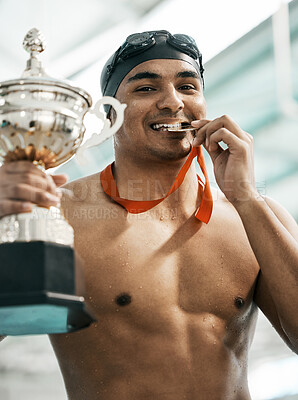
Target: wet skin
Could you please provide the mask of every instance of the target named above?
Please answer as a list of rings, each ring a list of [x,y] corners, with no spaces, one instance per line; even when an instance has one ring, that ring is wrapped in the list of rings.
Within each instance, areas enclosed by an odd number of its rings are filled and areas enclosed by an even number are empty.
[[[164,400],[231,399],[250,399],[247,386],[247,354],[254,330],[257,312],[253,299],[254,290],[259,269],[238,215],[232,206],[221,196],[216,200],[212,219],[208,225],[201,223],[192,215],[166,214],[164,205],[147,212],[145,216],[129,215],[102,194],[98,196],[96,205],[90,194],[100,178],[96,176],[79,183],[85,186],[84,193],[90,193],[83,204],[73,204],[66,214],[76,231],[75,249],[84,257],[87,296],[96,314],[98,322],[85,330],[67,335],[52,335],[51,340],[61,367],[69,397],[73,400],[86,399],[160,399]]]

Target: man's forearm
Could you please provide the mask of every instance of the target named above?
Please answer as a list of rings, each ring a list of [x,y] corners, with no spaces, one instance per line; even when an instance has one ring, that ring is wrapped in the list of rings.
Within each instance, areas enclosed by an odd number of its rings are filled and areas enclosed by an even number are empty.
[[[279,315],[280,322],[286,334],[298,344],[298,243],[281,222],[266,202],[261,196],[255,196],[248,201],[240,202],[233,204],[241,218],[249,240],[250,244],[259,264],[264,278],[269,289]]]

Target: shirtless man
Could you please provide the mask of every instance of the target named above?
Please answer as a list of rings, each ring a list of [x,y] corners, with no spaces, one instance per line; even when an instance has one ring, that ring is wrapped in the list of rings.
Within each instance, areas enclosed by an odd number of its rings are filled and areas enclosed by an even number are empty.
[[[138,201],[159,199],[166,195],[192,150],[203,144],[213,162],[215,176],[221,192],[213,190],[213,207],[211,218],[196,218],[197,209],[212,205],[210,198],[203,205],[203,199],[207,192],[200,189],[193,161],[181,185],[169,196],[154,207],[140,213],[129,212],[102,190],[106,182],[97,173],[66,185],[75,193],[73,198],[63,197],[62,204],[65,214],[75,231],[75,248],[84,260],[87,295],[99,321],[88,328],[72,334],[51,335],[50,339],[59,362],[70,400],[251,400],[247,382],[247,359],[255,328],[258,307],[262,310],[283,339],[294,352],[298,351],[298,243],[298,231],[296,223],[282,207],[272,200],[261,198],[254,185],[252,136],[241,129],[230,117],[223,116],[212,121],[206,120],[206,108],[203,92],[203,71],[199,52],[187,51],[196,46],[188,37],[174,37],[164,32],[133,36],[105,66],[102,79],[102,91],[127,104],[124,124],[114,137],[115,161],[112,170],[121,198]],[[32,204],[57,205],[56,187],[66,182],[64,175],[48,177],[25,160],[0,167],[0,216],[31,209]],[[197,131],[169,132],[170,125],[183,122],[192,123]],[[218,143],[223,140],[229,147],[224,151]]]

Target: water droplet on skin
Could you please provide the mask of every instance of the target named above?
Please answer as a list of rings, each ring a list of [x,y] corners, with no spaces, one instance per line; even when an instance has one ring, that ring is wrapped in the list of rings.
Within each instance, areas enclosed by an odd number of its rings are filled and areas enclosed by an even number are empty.
[[[112,288],[111,284],[109,287],[110,288]]]
[[[213,344],[216,344],[216,341],[214,341]]]
[[[116,312],[119,312],[119,309],[116,309]]]
[[[206,321],[207,318],[205,317],[204,316],[203,321]]]
[[[175,220],[176,218],[177,217],[173,216],[172,215],[171,220]]]
[[[160,216],[160,219],[161,221],[164,220],[164,216]]]
[[[212,328],[216,327],[214,326],[216,325],[212,324]]]

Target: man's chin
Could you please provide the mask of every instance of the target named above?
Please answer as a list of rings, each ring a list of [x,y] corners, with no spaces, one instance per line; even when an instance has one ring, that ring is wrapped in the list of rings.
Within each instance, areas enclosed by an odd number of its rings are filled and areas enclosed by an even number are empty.
[[[160,149],[151,149],[151,154],[153,155],[160,160],[176,161],[185,159],[188,156],[192,149],[192,144],[191,146],[190,142],[188,146],[171,146],[165,149],[166,148]]]

